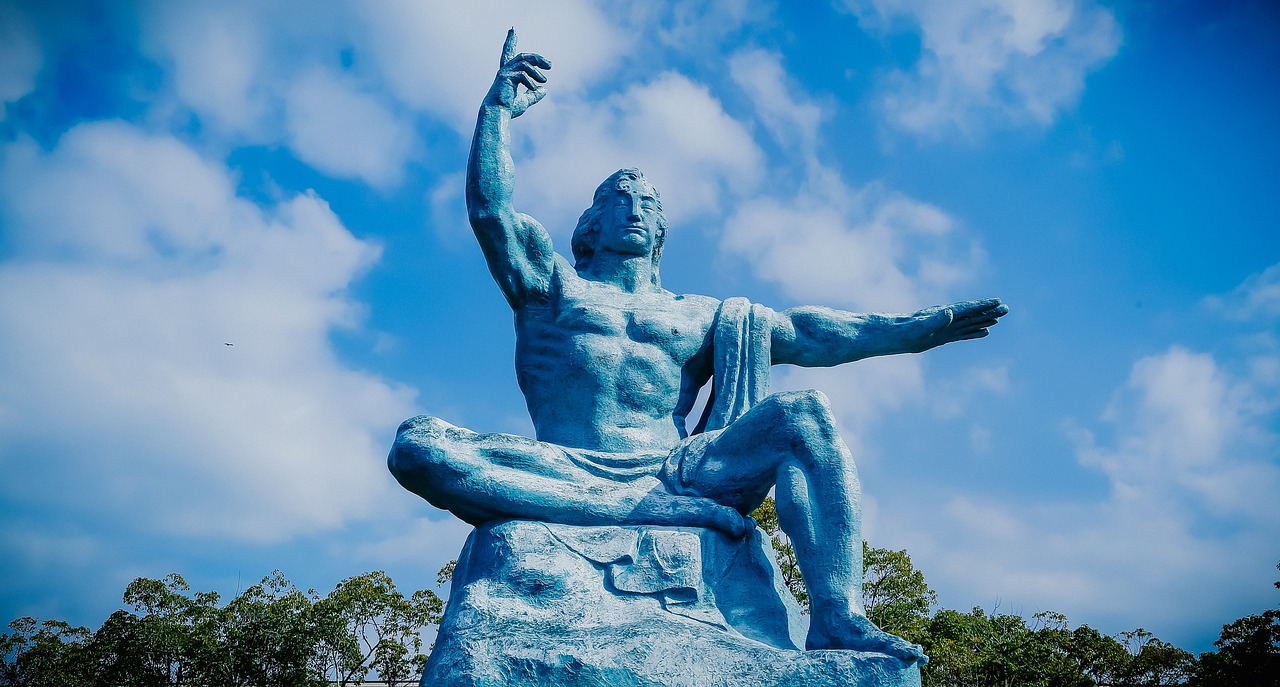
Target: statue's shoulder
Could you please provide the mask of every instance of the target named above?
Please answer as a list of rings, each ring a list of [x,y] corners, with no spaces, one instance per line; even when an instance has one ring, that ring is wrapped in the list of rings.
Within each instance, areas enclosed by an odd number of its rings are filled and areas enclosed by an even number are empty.
[[[681,307],[697,310],[709,310],[713,313],[719,306],[721,301],[712,297],[696,294],[676,294],[664,291],[665,293],[669,295],[671,299],[681,304]]]
[[[698,323],[700,329],[708,329],[711,325],[721,304],[719,300],[711,297],[697,294],[675,294],[666,292],[670,297],[672,302],[685,319],[692,320]]]

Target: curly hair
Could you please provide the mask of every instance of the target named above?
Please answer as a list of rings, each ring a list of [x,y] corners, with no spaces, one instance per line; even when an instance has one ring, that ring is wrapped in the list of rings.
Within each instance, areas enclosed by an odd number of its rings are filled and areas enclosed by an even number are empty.
[[[575,261],[575,269],[580,272],[588,267],[595,253],[597,239],[600,228],[600,219],[613,193],[620,190],[629,190],[631,184],[641,185],[651,191],[655,202],[657,231],[654,237],[652,254],[653,270],[653,284],[660,285],[658,269],[668,226],[668,222],[663,211],[659,192],[647,179],[640,170],[633,168],[625,168],[617,171],[604,180],[595,191],[592,205],[583,212],[572,235],[571,248]]]

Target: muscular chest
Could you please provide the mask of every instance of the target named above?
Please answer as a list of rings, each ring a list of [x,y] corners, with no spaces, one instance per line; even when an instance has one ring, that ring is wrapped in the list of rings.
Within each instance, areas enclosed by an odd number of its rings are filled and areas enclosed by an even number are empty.
[[[661,355],[680,365],[696,354],[703,344],[710,319],[682,299],[667,292],[639,294],[629,294],[594,284],[566,292],[541,316],[544,333],[574,349],[604,353],[607,349],[624,356],[630,354]]]

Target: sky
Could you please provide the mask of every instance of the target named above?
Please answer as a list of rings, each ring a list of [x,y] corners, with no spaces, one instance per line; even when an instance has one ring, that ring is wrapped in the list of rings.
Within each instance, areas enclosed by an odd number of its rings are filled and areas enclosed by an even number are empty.
[[[489,277],[466,220],[461,181],[477,108],[492,81],[507,28],[552,62],[546,98],[512,124],[517,208],[541,220],[562,252],[597,183],[619,167],[640,166],[660,190],[671,225],[662,271],[664,288],[722,298],[741,295],[776,308],[812,303],[862,312],[908,312],[934,304],[998,295],[1012,308],[988,339],[828,369],[774,368],[773,389],[824,389],[863,478],[866,539],[875,547],[907,550],[946,608],[1028,615],[1049,609],[1110,634],[1140,627],[1192,651],[1210,650],[1223,624],[1280,602],[1280,308],[1280,11],[1264,0],[1113,2],[1086,0],[890,0],[667,2],[94,3],[0,1],[0,623],[25,614],[97,627],[116,608],[129,580],[180,572],[194,588],[232,595],[276,569],[324,594],[346,576],[385,569],[404,591],[435,586],[436,569],[457,555],[470,527],[398,487],[384,463],[399,422],[424,413],[479,431],[532,434],[514,373],[511,313]]]

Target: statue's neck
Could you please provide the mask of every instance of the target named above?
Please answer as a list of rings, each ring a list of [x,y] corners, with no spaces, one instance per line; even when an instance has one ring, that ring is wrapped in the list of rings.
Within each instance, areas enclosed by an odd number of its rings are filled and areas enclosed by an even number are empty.
[[[583,278],[611,284],[623,291],[631,293],[652,288],[654,268],[651,259],[647,256],[636,256],[600,251],[593,256],[589,265],[580,273]]]

